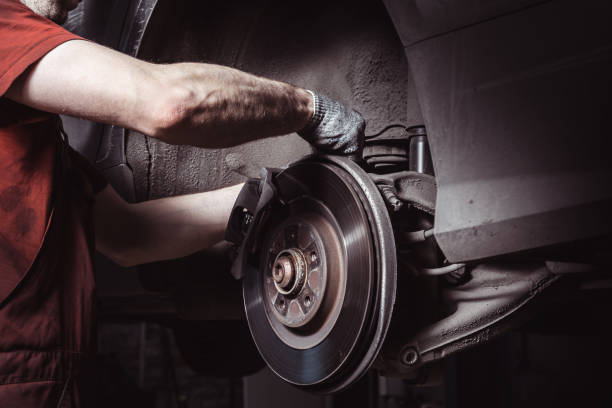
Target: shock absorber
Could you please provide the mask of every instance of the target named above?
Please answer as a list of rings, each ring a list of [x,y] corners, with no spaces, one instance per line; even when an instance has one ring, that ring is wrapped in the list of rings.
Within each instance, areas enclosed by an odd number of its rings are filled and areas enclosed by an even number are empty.
[[[426,130],[424,126],[420,125],[418,126],[413,126],[406,129],[408,134],[409,142],[408,167],[410,171],[431,175],[435,177],[431,155],[427,138]]]

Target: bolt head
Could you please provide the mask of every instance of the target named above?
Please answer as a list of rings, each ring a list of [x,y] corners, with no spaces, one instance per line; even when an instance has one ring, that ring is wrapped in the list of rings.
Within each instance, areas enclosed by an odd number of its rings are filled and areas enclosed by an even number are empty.
[[[294,264],[291,258],[287,256],[282,256],[278,258],[273,267],[272,274],[274,280],[280,287],[285,288],[289,286],[292,280],[294,273]]]
[[[280,283],[285,275],[284,268],[278,263],[274,265],[273,276],[275,282]]]

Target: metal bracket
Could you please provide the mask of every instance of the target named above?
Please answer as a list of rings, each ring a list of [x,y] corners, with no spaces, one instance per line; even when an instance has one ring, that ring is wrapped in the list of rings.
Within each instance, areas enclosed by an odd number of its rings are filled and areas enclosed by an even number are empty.
[[[435,178],[427,174],[411,171],[404,171],[400,172],[381,175],[377,174],[369,173],[370,177],[380,188],[386,186],[392,188],[397,198],[404,202],[409,203],[415,207],[429,214],[434,214],[436,199],[437,188]]]
[[[232,276],[236,279],[241,279],[244,275],[244,266],[249,255],[252,252],[256,238],[259,234],[260,227],[265,216],[266,210],[277,197],[277,189],[273,182],[274,177],[281,171],[278,169],[264,168],[260,179],[249,179],[242,188],[231,212],[226,231],[225,239],[233,244],[237,247],[236,256],[232,264],[231,271]]]

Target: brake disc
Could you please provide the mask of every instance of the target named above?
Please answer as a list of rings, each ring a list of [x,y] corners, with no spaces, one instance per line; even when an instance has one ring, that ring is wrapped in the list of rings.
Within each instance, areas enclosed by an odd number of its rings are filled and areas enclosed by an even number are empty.
[[[247,317],[252,336],[262,357],[276,374],[288,382],[311,391],[326,393],[339,391],[349,386],[368,370],[380,350],[390,322],[396,287],[396,270],[395,247],[390,220],[384,203],[374,183],[360,167],[348,159],[321,156],[308,158],[293,164],[275,176],[274,183],[277,190],[277,200],[267,207],[265,221],[259,226],[254,251],[245,263],[243,292]]]

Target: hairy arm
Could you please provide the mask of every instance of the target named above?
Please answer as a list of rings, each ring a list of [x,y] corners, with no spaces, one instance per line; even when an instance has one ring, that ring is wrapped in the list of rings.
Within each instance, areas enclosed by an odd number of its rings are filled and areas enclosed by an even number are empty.
[[[226,147],[265,137],[290,133],[303,128],[313,114],[314,103],[310,94],[306,91],[288,84],[251,75],[232,68],[202,63],[152,64],[87,41],[73,40],[56,47],[18,78],[9,89],[5,96],[20,103],[49,112],[64,114],[129,128],[172,144],[187,144],[204,147]]]
[[[97,195],[94,211],[96,234],[96,248],[121,266],[128,266],[181,257],[212,246],[223,239],[227,222],[232,208],[242,186],[238,185],[213,191],[165,198],[132,204],[125,202],[109,185]]]

